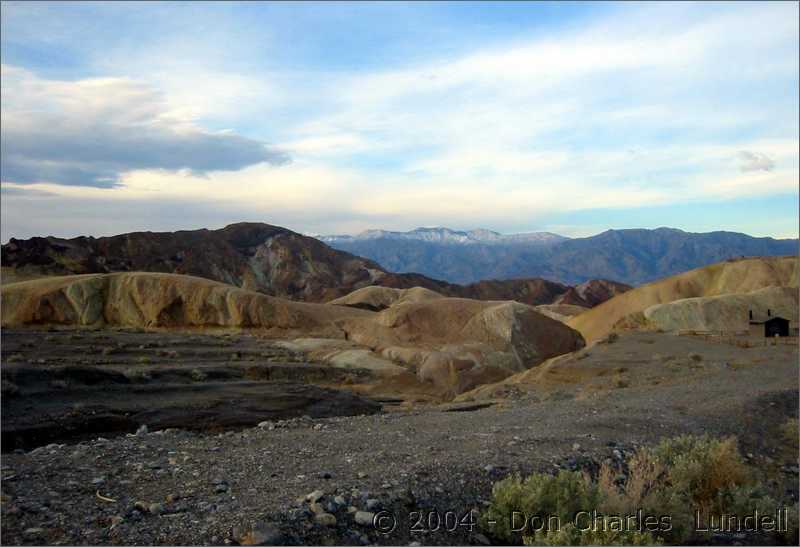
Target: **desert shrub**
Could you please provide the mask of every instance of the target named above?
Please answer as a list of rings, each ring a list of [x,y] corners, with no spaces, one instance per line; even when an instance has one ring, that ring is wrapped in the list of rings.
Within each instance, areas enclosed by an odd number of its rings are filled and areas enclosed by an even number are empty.
[[[786,421],[781,427],[781,432],[785,441],[792,447],[797,446],[798,442],[798,438],[800,438],[800,432],[798,426],[798,418],[791,418]]]
[[[523,480],[520,476],[509,477],[496,483],[492,491],[493,497],[489,507],[481,516],[482,526],[494,536],[507,542],[520,542],[522,532],[513,530],[522,526],[512,522],[512,514],[522,514],[529,518],[536,516],[543,520],[545,529],[549,528],[552,517],[556,517],[562,522],[571,522],[576,513],[597,506],[599,501],[597,488],[588,477],[578,472],[561,471],[556,475],[536,473]]]
[[[495,484],[490,505],[481,516],[480,524],[489,534],[507,543],[520,541],[520,535],[526,544],[561,545],[642,545],[662,542],[683,543],[693,539],[695,511],[700,511],[704,516],[747,515],[756,510],[761,514],[772,514],[780,506],[751,478],[752,470],[746,466],[738,451],[735,438],[718,439],[707,436],[685,436],[662,440],[654,448],[641,448],[627,461],[627,474],[621,474],[608,463],[602,466],[595,482],[580,473],[563,471],[554,476],[538,473],[523,480],[519,476],[509,477]],[[652,532],[609,525],[621,516],[636,514],[640,510],[646,515],[670,516],[670,528]],[[529,517],[536,516],[543,525],[519,531],[522,519],[512,525],[511,518],[515,512]],[[798,509],[796,505],[790,512],[789,533],[778,538],[783,541],[796,542]],[[593,527],[576,527],[575,516],[580,511],[596,512],[597,518]],[[551,515],[560,526],[549,525]]]
[[[524,541],[525,545],[659,545],[663,542],[650,532],[641,532],[637,530],[631,530],[617,529],[609,518],[600,516],[600,521],[587,530],[578,527],[571,522],[558,529],[545,532],[537,532],[532,536],[525,536]]]
[[[720,495],[726,489],[750,483],[750,472],[738,451],[735,438],[716,439],[705,436],[684,436],[664,440],[652,450],[658,461],[668,469],[667,479],[669,488],[686,502],[691,504],[697,509],[718,514],[724,510],[720,502]]]
[[[206,379],[207,378],[207,374],[201,370],[196,368],[191,370],[190,374],[191,378],[195,381],[202,381]]]
[[[773,498],[759,485],[748,485],[746,486],[738,486],[726,489],[721,494],[721,500],[727,514],[740,515],[750,515],[756,511],[761,515],[770,515],[783,508],[783,505]],[[800,506],[796,503],[787,509],[788,519],[786,531],[776,531],[778,544],[793,545],[798,545],[798,528],[800,521]]]
[[[618,333],[614,332],[612,332],[600,341],[601,344],[612,344],[618,341],[619,337]]]
[[[17,385],[10,381],[3,379],[0,383],[0,392],[3,397],[11,397],[15,396],[19,393],[19,389]]]
[[[147,382],[153,379],[149,371],[145,370],[133,370],[129,370],[124,373],[129,380],[133,382]]]

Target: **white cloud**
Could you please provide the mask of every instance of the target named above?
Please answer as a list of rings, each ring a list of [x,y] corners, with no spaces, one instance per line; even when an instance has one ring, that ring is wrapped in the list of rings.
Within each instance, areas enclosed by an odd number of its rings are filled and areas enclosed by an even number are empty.
[[[217,170],[235,170],[258,163],[282,164],[288,162],[288,156],[257,141],[233,134],[210,132],[196,125],[193,119],[170,109],[162,94],[148,84],[124,78],[98,78],[73,81],[42,80],[26,70],[4,65],[2,69],[3,100],[2,107],[2,178],[4,182],[26,183],[47,182],[67,185],[109,187],[117,185],[123,173],[142,168],[189,169],[202,173]]]
[[[740,169],[742,172],[757,171],[772,171],[775,167],[775,161],[765,154],[745,150],[739,153]]]

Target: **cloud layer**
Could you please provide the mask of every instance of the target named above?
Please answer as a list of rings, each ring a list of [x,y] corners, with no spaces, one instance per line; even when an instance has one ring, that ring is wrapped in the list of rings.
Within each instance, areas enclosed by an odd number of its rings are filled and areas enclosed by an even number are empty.
[[[3,101],[2,106],[2,181],[20,184],[49,183],[76,186],[111,187],[118,185],[123,173],[143,169],[188,170],[200,174],[216,171],[231,171],[262,162],[280,166],[290,160],[286,153],[240,135],[205,131],[190,120],[177,117],[166,108],[165,100],[159,92],[147,84],[123,78],[108,78],[71,81],[56,81],[42,79],[25,70],[10,66],[2,66]]]
[[[4,3],[4,66],[2,175],[4,236],[48,231],[47,209],[58,205],[75,220],[58,224],[59,233],[90,233],[81,220],[91,213],[106,234],[129,229],[195,227],[247,219],[278,223],[309,233],[350,233],[376,227],[403,230],[426,224],[516,232],[579,224],[578,211],[592,227],[621,227],[626,212],[661,207],[670,214],[652,222],[693,230],[701,220],[688,206],[718,210],[729,201],[732,220],[744,218],[748,200],[769,198],[777,211],[786,200],[798,200],[798,4],[764,3],[569,4],[544,25],[503,25],[499,18],[537,20],[544,4],[503,4],[466,25],[463,5],[442,3],[397,5],[393,44],[386,44],[386,8],[376,7],[371,20],[358,20],[356,33],[351,15],[336,17],[337,6],[303,11],[287,8],[286,20],[268,4],[199,5],[189,19],[162,14],[169,5],[138,5],[133,13],[110,4],[81,4],[88,14],[44,3],[32,14],[25,5]],[[796,231],[796,213],[748,220],[779,236]],[[72,55],[73,69],[26,64],[26,50],[47,57],[62,49]],[[193,217],[182,224],[152,216],[162,203],[178,204]],[[107,49],[80,40],[82,34],[112,45]],[[402,31],[412,19],[416,41]],[[49,192],[48,200],[21,190]],[[426,27],[431,10],[443,12]],[[404,56],[391,54],[402,40]],[[304,37],[301,47],[290,39],[297,34]]]

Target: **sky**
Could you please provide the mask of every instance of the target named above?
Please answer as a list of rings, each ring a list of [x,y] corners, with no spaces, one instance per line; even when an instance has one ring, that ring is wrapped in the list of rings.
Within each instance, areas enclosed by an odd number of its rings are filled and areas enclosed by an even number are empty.
[[[456,229],[486,228],[505,233],[548,231],[579,238],[609,229],[672,227],[694,232],[729,230],[759,236],[798,237],[800,118],[798,2],[623,3],[577,2],[410,3],[18,2],[1,3],[2,115],[0,161],[0,237],[110,235],[132,231],[218,228],[239,221],[267,222],[307,234],[354,234],[366,229],[408,230],[421,226],[445,226]]]

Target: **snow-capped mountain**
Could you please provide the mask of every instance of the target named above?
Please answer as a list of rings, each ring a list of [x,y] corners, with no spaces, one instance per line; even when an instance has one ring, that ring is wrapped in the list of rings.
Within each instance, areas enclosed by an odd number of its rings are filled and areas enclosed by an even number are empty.
[[[546,245],[560,242],[570,238],[547,232],[538,232],[514,234],[507,235],[485,229],[477,229],[466,231],[453,230],[445,227],[435,227],[429,228],[421,227],[410,231],[404,232],[381,230],[367,230],[354,236],[346,235],[317,236],[320,240],[329,244],[377,240],[377,239],[422,241],[441,244],[513,244],[517,243]]]

